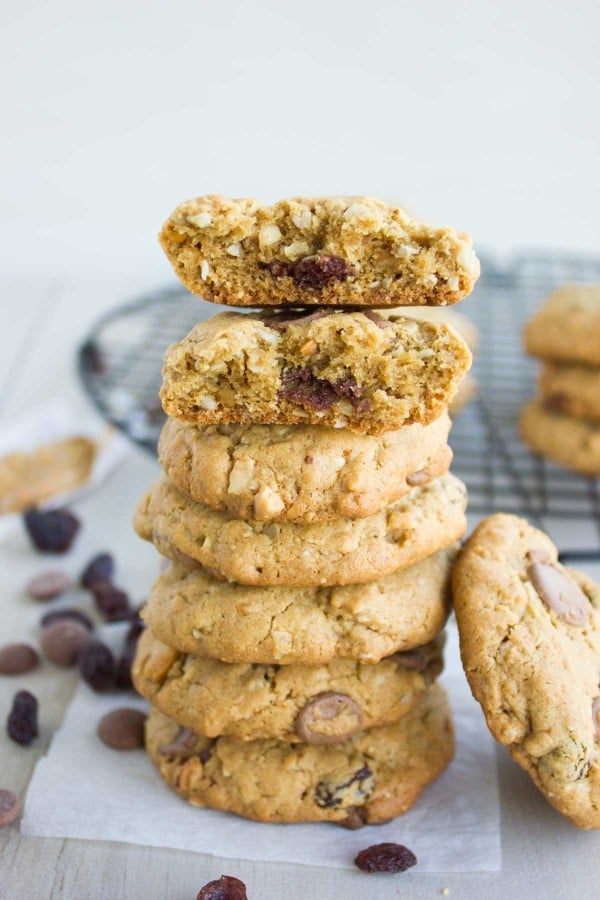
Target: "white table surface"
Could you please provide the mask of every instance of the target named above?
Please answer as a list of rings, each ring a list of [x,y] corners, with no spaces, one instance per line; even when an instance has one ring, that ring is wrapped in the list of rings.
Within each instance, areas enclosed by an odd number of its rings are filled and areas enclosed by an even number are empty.
[[[250,899],[301,898],[435,898],[447,887],[452,898],[476,900],[512,897],[545,900],[598,897],[600,890],[600,835],[579,832],[552,810],[500,747],[497,752],[502,808],[503,869],[500,873],[455,875],[408,873],[398,878],[303,866],[226,860],[197,854],[121,844],[55,839],[38,839],[20,836],[17,824],[0,831],[0,897],[15,900],[61,900],[87,897],[134,900],[192,900],[203,883],[224,873],[236,875],[246,882]],[[74,348],[98,314],[149,285],[134,277],[42,281],[38,278],[1,278],[2,318],[0,333],[0,424],[39,403],[61,395],[81,408],[88,407],[74,375]],[[74,504],[85,525],[74,549],[64,560],[52,560],[75,574],[93,553],[104,547],[116,553],[120,579],[124,586],[150,584],[156,565],[154,552],[135,537],[129,523],[136,500],[157,473],[157,464],[137,449],[100,490]],[[24,794],[37,758],[44,753],[63,716],[77,677],[45,665],[38,671],[19,679],[19,687],[29,688],[39,697],[41,709],[41,738],[30,748],[17,748],[0,728],[0,783]],[[31,553],[21,534],[0,543],[2,581],[0,643],[29,637],[23,623],[31,619],[31,603],[20,593],[28,577],[46,567],[46,560]],[[4,722],[17,682],[3,677],[0,681],[0,720]]]

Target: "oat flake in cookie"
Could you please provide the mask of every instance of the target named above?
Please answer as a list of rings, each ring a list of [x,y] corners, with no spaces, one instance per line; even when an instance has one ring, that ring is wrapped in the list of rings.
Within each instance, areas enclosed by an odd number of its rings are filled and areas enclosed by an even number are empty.
[[[270,206],[253,199],[231,199],[214,194],[180,203],[165,224],[160,235],[161,244],[178,277],[190,291],[209,301],[235,306],[286,306],[297,307],[317,305],[380,307],[403,305],[444,305],[454,303],[470,293],[481,269],[468,234],[446,227],[436,228],[414,221],[402,210],[370,197],[333,197],[284,199]]]
[[[516,516],[496,514],[480,523],[460,554],[453,573],[453,595],[460,636],[462,661],[474,695],[482,706],[490,732],[501,743],[506,745],[514,759],[525,769],[551,804],[576,825],[584,829],[600,828],[600,587],[581,573],[566,568],[557,562],[557,550],[549,537]]]

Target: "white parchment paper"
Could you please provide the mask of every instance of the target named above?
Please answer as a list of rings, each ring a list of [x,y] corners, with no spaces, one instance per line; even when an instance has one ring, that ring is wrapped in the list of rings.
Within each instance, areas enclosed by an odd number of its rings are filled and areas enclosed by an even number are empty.
[[[501,869],[500,816],[494,747],[477,704],[472,699],[459,664],[455,632],[452,627],[447,652],[447,671],[443,680],[450,695],[457,736],[456,758],[444,775],[426,790],[413,809],[387,825],[350,831],[328,824],[276,825],[251,822],[231,814],[191,807],[165,786],[142,750],[121,754],[102,745],[94,733],[98,719],[110,709],[124,704],[145,707],[144,702],[127,696],[97,696],[83,684],[79,686],[59,732],[54,737],[48,755],[38,763],[28,792],[21,830],[30,835],[117,841],[206,853],[228,858],[290,862],[338,868],[352,867],[355,853],[372,843],[395,841],[408,845],[418,857],[418,871],[435,872],[495,871]]]

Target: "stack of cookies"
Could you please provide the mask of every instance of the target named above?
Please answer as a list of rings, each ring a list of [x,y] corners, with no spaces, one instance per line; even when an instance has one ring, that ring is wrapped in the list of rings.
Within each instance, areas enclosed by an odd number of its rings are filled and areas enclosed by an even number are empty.
[[[522,436],[535,452],[584,475],[600,476],[600,285],[565,285],[553,293],[525,327],[525,346],[529,353],[543,361],[539,379],[539,397],[524,407],[521,417]]]
[[[472,360],[467,344],[449,325],[400,316],[392,307],[454,303],[470,291],[480,269],[469,238],[448,228],[435,229],[411,221],[403,212],[367,198],[331,198],[281,201],[273,206],[212,196],[181,204],[163,228],[161,243],[186,287],[208,300],[262,311],[218,313],[166,352],[161,397],[168,418],[159,442],[159,457],[164,474],[140,502],[135,519],[137,533],[154,544],[168,565],[154,584],[144,614],[148,627],[139,644],[133,671],[136,688],[154,705],[147,727],[147,751],[167,783],[193,804],[231,811],[261,821],[331,821],[351,827],[383,822],[406,811],[453,757],[454,738],[444,690],[434,682],[442,667],[442,632],[449,610],[449,576],[457,542],[465,530],[465,486],[449,472],[448,408]]]

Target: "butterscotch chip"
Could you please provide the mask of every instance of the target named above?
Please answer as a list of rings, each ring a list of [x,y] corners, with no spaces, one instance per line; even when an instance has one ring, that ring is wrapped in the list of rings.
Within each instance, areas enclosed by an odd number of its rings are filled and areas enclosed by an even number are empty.
[[[445,412],[428,426],[413,424],[378,436],[355,434],[345,429],[334,429],[321,426],[195,426],[168,418],[160,437],[158,448],[159,461],[169,477],[181,491],[198,501],[242,519],[266,519],[274,521],[307,522],[327,521],[342,516],[361,518],[373,514],[408,493],[412,487],[426,484],[447,471],[453,454],[447,444],[450,420]]]
[[[547,409],[538,400],[527,404],[522,410],[520,416],[520,428],[521,436],[537,455],[546,457],[557,463],[584,475],[600,475],[600,422],[577,418]]]
[[[157,579],[150,593],[143,615],[155,635],[166,644],[184,653],[214,657],[225,662],[294,665],[313,665],[329,663],[339,657],[374,662],[399,651],[412,650],[432,640],[444,626],[449,610],[449,575],[456,547],[429,556],[422,561],[374,582],[325,588],[255,587],[217,581],[201,569],[175,563]],[[425,671],[430,664],[419,655],[418,669]],[[397,664],[406,666],[403,652]]]
[[[149,718],[146,735],[148,753],[165,781],[194,805],[230,811],[251,819],[270,822],[328,821],[351,825],[377,824],[406,812],[414,803],[425,786],[438,777],[451,761],[454,751],[454,737],[449,708],[443,689],[436,685],[429,689],[415,708],[398,723],[361,732],[343,743],[329,746],[287,743],[269,739],[243,742],[226,737],[212,739],[197,735],[193,756],[164,752],[176,740],[181,728],[174,720],[155,710]]]
[[[135,688],[156,707],[186,728],[210,737],[225,735],[244,741],[273,737],[291,743],[301,741],[318,744],[339,743],[360,730],[395,722],[411,711],[442,668],[442,641],[434,641],[419,650],[425,663],[421,668],[406,668],[401,653],[372,664],[339,658],[321,666],[233,664],[198,655],[183,654],[165,645],[146,628],[139,641],[132,672]]]
[[[426,426],[444,413],[473,359],[465,341],[450,326],[388,314],[386,328],[378,327],[375,315],[367,316],[361,312],[334,311],[324,315],[280,319],[277,314],[223,312],[195,326],[185,339],[167,349],[164,359],[161,398],[166,414],[199,425],[222,424],[323,425],[377,435],[416,422]],[[307,356],[305,348],[314,343],[316,350]]]
[[[468,235],[448,227],[436,228],[412,220],[405,212],[371,197],[333,197],[285,199],[269,206],[252,199],[232,199],[210,194],[180,204],[166,222],[159,237],[175,272],[188,289],[209,301],[235,306],[281,306],[300,307],[316,305],[382,307],[409,304],[445,305],[454,303],[470,293],[481,269]]]
[[[465,531],[466,488],[459,479],[448,473],[429,484],[414,488],[400,500],[371,516],[360,519],[340,518],[328,522],[303,525],[288,522],[270,523],[258,520],[240,520],[189,499],[163,476],[140,501],[133,525],[140,537],[153,542],[163,555],[176,559],[182,554],[221,577],[247,585],[276,585],[297,586],[354,584],[372,581],[413,563],[455,542]]]
[[[554,291],[526,325],[524,333],[525,347],[531,355],[556,362],[577,363],[593,366],[600,366],[600,284],[573,284],[564,286]]]
[[[453,570],[453,597],[460,637],[462,661],[474,695],[482,706],[491,734],[506,747],[553,806],[581,828],[600,828],[600,748],[598,727],[600,654],[600,586],[581,573],[565,568],[557,560],[557,549],[546,535],[518,517],[498,514],[483,521],[468,540]]]

